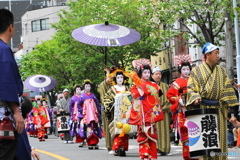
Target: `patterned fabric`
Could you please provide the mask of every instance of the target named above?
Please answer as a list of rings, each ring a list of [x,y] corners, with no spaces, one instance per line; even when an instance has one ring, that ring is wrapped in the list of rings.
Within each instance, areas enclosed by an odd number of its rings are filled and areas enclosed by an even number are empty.
[[[216,46],[209,42],[208,42],[203,46],[202,51],[202,53],[205,54],[212,52],[214,50],[218,49],[220,48]]]
[[[112,149],[114,151],[121,149],[119,148],[123,148],[127,151],[128,151],[129,141],[129,135],[125,134],[124,137],[119,137],[119,135],[116,135],[113,140],[113,144]]]
[[[145,158],[149,160],[153,160],[157,159],[157,145],[156,147],[157,139],[157,133],[154,124],[154,126],[151,127],[149,126],[145,128],[141,127],[138,128],[138,132],[137,141],[139,144],[139,151],[140,159],[145,159]],[[154,130],[153,132],[151,131]]]
[[[152,69],[152,74],[156,72],[157,71],[162,72],[162,70],[159,70],[161,69],[157,66],[154,66]]]
[[[139,87],[133,86],[131,90],[131,91],[133,99],[134,99],[132,103],[133,104],[133,108],[131,112],[133,112],[137,112],[133,114],[131,113],[130,116],[129,124],[138,125],[147,125],[147,126],[151,125],[151,124],[159,121],[162,120],[163,116],[160,109],[159,90],[160,89],[158,85],[155,83],[150,81],[146,81],[138,86]],[[139,88],[142,88],[140,89],[143,93],[143,96],[141,96],[139,92]],[[133,117],[136,116],[138,117]],[[140,102],[139,100],[140,98]]]
[[[109,150],[111,150],[112,144],[112,139],[110,135],[108,127],[110,122],[109,121],[107,117],[103,114],[102,115],[103,124],[105,136],[106,148]],[[110,87],[111,86],[107,84],[106,81],[102,81],[104,82],[100,83],[98,90],[99,94],[100,92],[101,103],[103,106],[104,98],[105,94],[106,94]]]
[[[158,136],[157,147],[161,152],[164,152],[169,153],[170,151],[170,128],[169,130],[170,124],[170,119],[169,114],[170,104],[167,98],[166,93],[168,89],[168,85],[165,83],[161,82],[159,85],[164,95],[160,96],[160,101],[162,108],[162,109],[164,112],[164,120],[161,121],[156,123],[157,135]]]
[[[183,99],[185,102],[186,97],[187,87],[187,79],[179,78],[177,78],[173,83],[169,89],[167,93],[167,97],[172,105],[170,108],[172,113],[173,122],[174,126],[177,130],[180,136],[180,139],[183,145],[182,148],[183,154],[183,159],[190,159],[189,154],[189,149],[188,145],[185,144],[188,143],[188,132],[187,128],[184,124],[186,120],[184,113],[186,109],[186,107],[185,106],[181,107],[180,108],[179,99]]]
[[[70,124],[70,133],[72,137],[76,136],[78,135],[79,125],[80,122],[83,117],[82,114],[82,106],[81,108],[78,102],[80,100],[80,96],[79,96],[75,94],[76,95],[72,96],[69,102],[70,118],[71,119]]]
[[[93,99],[88,99],[84,101],[83,106],[83,116],[84,116],[83,120],[84,124],[90,124],[91,120],[92,121],[96,123],[98,123],[99,122],[98,117],[98,110],[96,106],[96,104]]]
[[[138,69],[142,69],[144,65],[149,65],[151,68],[152,64],[151,66],[151,61],[148,59],[143,58],[136,60],[132,61],[132,63],[133,67]]]
[[[121,148],[121,146],[126,146],[123,148],[127,149],[128,147],[128,137],[126,133],[123,137],[121,137],[115,136],[121,133],[122,129],[118,128],[116,128],[116,123],[120,122],[123,124],[127,124],[127,111],[131,110],[130,109],[131,103],[129,100],[128,96],[130,96],[130,92],[127,90],[129,90],[127,86],[124,87],[126,88],[122,91],[117,91],[117,88],[114,86],[112,86],[105,95],[104,100],[104,106],[106,115],[110,115],[109,117],[110,123],[108,129],[112,138],[113,138],[114,143],[113,144],[112,150],[117,150]],[[112,112],[113,114],[113,115],[111,114]]]
[[[79,130],[79,134],[81,137],[82,138],[87,138],[87,141],[88,145],[92,145],[92,141],[93,142],[91,139],[94,139],[94,142],[97,142],[96,144],[99,142],[95,140],[97,136],[97,138],[102,138],[102,132],[100,126],[98,122],[92,121],[88,124],[84,124],[84,127],[82,126],[83,120],[81,120]],[[84,105],[86,100],[90,100],[90,99],[95,102],[97,113],[95,111],[95,113],[99,120],[100,120],[100,106],[98,100],[95,95],[91,93],[87,94],[88,93],[82,93],[79,102],[79,106],[82,107],[89,107],[88,105]],[[88,117],[86,116],[88,115],[84,115],[84,118]],[[88,114],[87,111],[86,114]]]
[[[227,107],[231,107],[237,105],[238,105],[237,98],[228,78],[225,69],[221,67],[218,65],[214,66],[212,69],[208,66],[206,62],[204,62],[204,63],[194,68],[191,73],[188,83],[188,97],[187,105],[191,105],[195,100],[200,99],[206,99],[219,100],[220,105],[218,106],[205,106],[201,104],[200,103],[200,108],[214,108],[218,109],[218,120],[219,136],[221,152],[226,154],[227,150],[227,132],[226,134],[227,128]],[[202,159],[209,160],[217,159],[219,160],[223,160],[227,159],[227,156],[216,156],[214,157],[205,157]]]
[[[184,61],[187,61],[191,64],[192,63],[191,58],[192,57],[188,54],[184,55],[185,54],[182,55],[174,56],[174,65],[177,66],[182,65],[183,60]]]
[[[132,109],[130,115],[129,124],[138,125],[138,131],[137,140],[139,144],[139,155],[141,159],[147,158],[152,160],[157,159],[157,146],[156,148],[157,140],[157,134],[155,126],[155,123],[161,120],[163,120],[163,113],[160,108],[159,90],[159,86],[155,83],[150,81],[142,82],[132,71],[133,75],[132,77],[130,76],[136,85],[131,88],[131,93],[133,98],[132,105]],[[143,93],[140,95],[139,91]]]

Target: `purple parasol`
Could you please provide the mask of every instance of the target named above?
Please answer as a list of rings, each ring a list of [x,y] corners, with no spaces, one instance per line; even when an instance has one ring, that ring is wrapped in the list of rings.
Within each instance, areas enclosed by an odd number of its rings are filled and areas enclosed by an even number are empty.
[[[133,43],[137,41],[141,38],[140,34],[136,31],[132,29],[122,26],[118,25],[110,24],[106,20],[105,24],[96,24],[85,26],[75,29],[72,33],[72,37],[78,41],[82,42],[83,43],[98,46],[120,46],[127,45]]]
[[[40,75],[40,74],[38,75],[34,75],[27,78],[24,83],[24,86],[28,89],[32,91],[39,92],[45,92],[50,90],[55,87],[56,83],[56,80],[53,78],[49,76],[44,75]]]

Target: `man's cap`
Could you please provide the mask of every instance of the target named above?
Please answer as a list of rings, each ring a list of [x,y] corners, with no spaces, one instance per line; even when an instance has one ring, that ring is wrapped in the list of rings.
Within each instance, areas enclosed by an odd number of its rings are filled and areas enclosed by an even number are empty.
[[[64,93],[65,92],[69,92],[69,90],[68,89],[64,89],[63,92]]]
[[[152,73],[156,73],[154,72],[158,71],[162,72],[162,70],[159,70],[161,69],[157,66],[156,65],[153,69],[152,67]]]
[[[212,52],[214,50],[219,49],[219,47],[215,45],[211,44],[213,43],[208,42],[203,46],[202,51],[202,53],[205,54]]]

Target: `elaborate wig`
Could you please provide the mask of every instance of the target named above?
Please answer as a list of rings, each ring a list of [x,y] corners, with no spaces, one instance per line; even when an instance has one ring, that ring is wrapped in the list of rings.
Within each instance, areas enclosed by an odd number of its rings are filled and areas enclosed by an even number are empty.
[[[85,85],[87,84],[91,84],[90,85],[92,89],[92,84],[91,80],[87,79],[85,80],[84,81],[84,82],[82,86],[83,89],[85,89]]]
[[[76,92],[76,89],[79,88],[81,89],[81,86],[79,85],[75,85],[73,89],[74,92]]]
[[[147,64],[146,65],[142,65],[144,66],[140,69],[139,69],[137,73],[140,78],[142,77],[142,72],[145,70],[150,70],[150,71],[151,76],[152,74],[151,66]]]
[[[113,78],[114,83],[117,84],[117,83],[116,79],[117,75],[123,75],[123,81],[124,79],[123,85],[128,85],[128,83],[129,77],[126,76],[123,71],[117,71],[115,74],[115,76]]]
[[[179,66],[178,67],[178,71],[181,75],[181,70],[183,66],[189,66],[190,70],[190,72],[192,68],[190,62],[186,61],[183,61],[181,65]]]
[[[181,70],[183,66],[189,66],[190,70],[192,69],[191,64],[192,64],[191,57],[188,53],[187,55],[179,55],[174,57],[174,65],[178,68],[178,72],[181,73]]]

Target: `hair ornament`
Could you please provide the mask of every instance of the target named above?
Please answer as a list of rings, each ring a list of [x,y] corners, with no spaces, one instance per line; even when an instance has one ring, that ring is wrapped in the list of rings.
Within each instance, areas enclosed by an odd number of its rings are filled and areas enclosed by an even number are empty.
[[[120,71],[127,77],[129,77],[127,72],[125,70],[119,69],[114,70],[111,74],[110,72],[109,77],[114,78],[112,77],[116,77],[116,73],[119,71]]]
[[[151,61],[149,59],[141,58],[142,59],[134,60],[132,62],[133,67],[139,69],[137,70],[142,69],[143,69],[144,65],[149,65],[150,67],[151,68],[152,68]]]
[[[177,66],[181,66],[182,64],[182,62],[186,61],[190,63],[191,65],[192,63],[191,56],[188,54],[184,55],[182,55],[174,56],[174,65]]]
[[[83,81],[83,85],[87,83],[93,84],[92,83],[90,79],[86,79]]]

